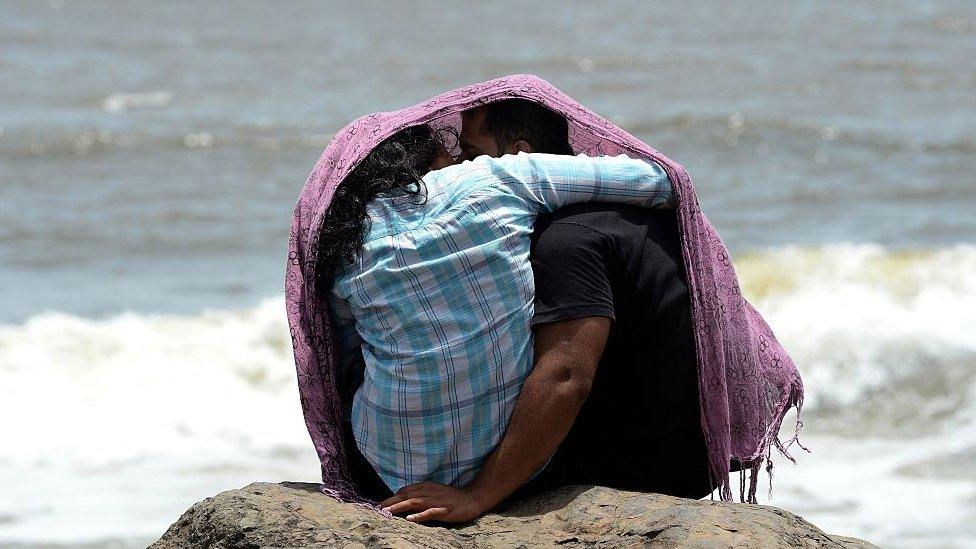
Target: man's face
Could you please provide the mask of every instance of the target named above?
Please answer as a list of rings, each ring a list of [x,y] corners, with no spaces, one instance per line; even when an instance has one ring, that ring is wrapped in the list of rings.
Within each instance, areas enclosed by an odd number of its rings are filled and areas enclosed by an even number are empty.
[[[459,143],[462,154],[462,160],[470,160],[482,155],[488,155],[492,157],[498,157],[505,153],[500,149],[494,138],[484,133],[485,110],[480,109],[465,114],[462,118],[462,125]]]

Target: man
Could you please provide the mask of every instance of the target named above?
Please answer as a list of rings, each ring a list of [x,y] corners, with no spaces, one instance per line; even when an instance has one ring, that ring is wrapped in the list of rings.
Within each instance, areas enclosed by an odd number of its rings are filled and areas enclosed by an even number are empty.
[[[470,486],[458,488],[427,482],[407,486],[382,503],[392,512],[407,513],[410,520],[467,521],[485,512],[512,494],[525,495],[558,485],[590,484],[700,498],[711,492],[706,449],[700,424],[696,362],[689,313],[689,299],[674,212],[650,210],[629,206],[588,203],[569,206],[536,221],[531,259],[535,281],[535,367],[525,382],[505,434]],[[566,120],[545,108],[524,100],[505,100],[465,113],[460,144],[465,157],[539,152],[571,155]]]

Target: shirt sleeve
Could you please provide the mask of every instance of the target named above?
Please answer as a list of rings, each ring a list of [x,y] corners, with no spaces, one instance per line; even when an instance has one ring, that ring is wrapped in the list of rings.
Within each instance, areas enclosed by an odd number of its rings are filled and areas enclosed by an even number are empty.
[[[610,259],[613,255],[610,248],[611,242],[608,236],[587,226],[571,222],[556,221],[539,232],[530,256],[535,282],[535,310],[532,325],[591,316],[605,316],[615,320],[612,288]]]
[[[357,388],[362,384],[365,366],[361,346],[363,341],[356,330],[355,319],[351,309],[347,301],[330,293],[329,307],[333,320],[333,326],[337,338],[340,355],[337,367],[337,385],[343,405],[343,412],[348,420],[351,416],[351,410],[352,398]]]
[[[598,202],[628,204],[651,208],[672,208],[674,203],[672,186],[664,169],[655,162],[633,159],[624,155],[598,157],[559,155],[536,153],[528,154],[523,152],[516,155],[508,155],[484,160],[504,191],[524,199],[536,213],[548,213],[566,205],[583,202]]]

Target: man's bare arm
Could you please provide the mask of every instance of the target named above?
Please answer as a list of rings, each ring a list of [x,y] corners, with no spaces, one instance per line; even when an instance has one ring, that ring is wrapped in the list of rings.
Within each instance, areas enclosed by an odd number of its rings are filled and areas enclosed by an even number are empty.
[[[411,512],[407,519],[420,522],[430,520],[461,522],[474,519],[494,507],[523,484],[546,462],[566,436],[590,390],[609,332],[611,318],[593,316],[543,324],[535,328],[535,364],[522,389],[503,439],[489,456],[472,484],[462,490],[426,481],[405,487],[383,502],[383,506],[394,513]]]
[[[568,434],[582,405],[588,396],[609,332],[611,319],[601,316],[593,316],[542,324],[535,329],[535,367],[524,384],[505,435],[500,443],[490,455],[478,475],[469,488],[487,510],[495,506],[527,481],[549,458]]]

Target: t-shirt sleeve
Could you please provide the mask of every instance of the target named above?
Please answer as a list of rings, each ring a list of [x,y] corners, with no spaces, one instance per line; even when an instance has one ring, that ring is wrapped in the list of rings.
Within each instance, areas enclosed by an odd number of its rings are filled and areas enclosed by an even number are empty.
[[[594,229],[576,223],[555,221],[535,235],[533,249],[530,257],[535,281],[535,311],[532,325],[591,316],[604,316],[615,319],[609,261],[611,256],[609,237]]]

